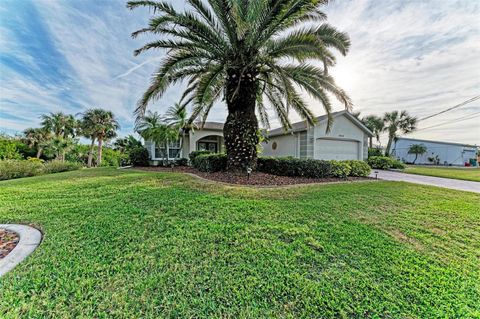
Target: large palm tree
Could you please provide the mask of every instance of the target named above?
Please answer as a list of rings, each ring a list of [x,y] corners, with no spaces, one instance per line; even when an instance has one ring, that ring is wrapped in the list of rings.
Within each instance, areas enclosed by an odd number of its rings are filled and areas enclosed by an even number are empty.
[[[136,111],[137,118],[141,119],[149,103],[162,97],[166,89],[173,84],[183,80],[188,83],[181,99],[183,107],[192,103],[193,109],[190,122],[200,116],[205,120],[215,102],[223,99],[226,103],[228,114],[224,127],[224,135],[227,154],[227,169],[232,170],[243,170],[247,167],[255,167],[257,155],[256,148],[258,141],[258,117],[265,128],[270,127],[266,104],[271,106],[285,129],[291,128],[288,109],[292,109],[311,124],[315,122],[314,115],[296,88],[301,89],[319,102],[329,116],[327,131],[333,119],[330,115],[332,106],[327,93],[331,93],[350,110],[352,104],[345,92],[337,86],[327,71],[336,61],[332,48],[344,55],[348,52],[350,41],[348,35],[325,23],[326,15],[320,10],[329,0],[269,0],[262,1],[240,0],[186,0],[191,9],[181,13],[165,1],[129,1],[127,7],[131,9],[142,6],[150,7],[155,15],[151,18],[148,26],[133,33],[133,38],[145,32],[162,37],[134,51],[135,56],[150,49],[167,49],[168,51],[150,85],[138,103]]]
[[[29,128],[25,130],[24,129],[25,143],[31,148],[36,148],[37,152],[36,154],[36,158],[40,158],[46,145],[51,138],[51,133],[46,130],[42,128]]]
[[[88,168],[92,166],[94,145],[95,147],[95,141],[98,141],[97,161],[97,165],[100,166],[102,161],[102,151],[104,142],[113,138],[116,137],[116,132],[120,127],[112,112],[99,108],[94,109],[90,109],[83,113],[79,126],[81,134],[91,140],[87,163]]]
[[[372,115],[368,115],[370,116],[363,117],[362,120],[363,124],[373,133],[376,139],[377,143],[380,143],[380,134],[383,132],[384,128],[384,122],[382,118],[378,116]],[[369,140],[370,147],[371,149],[373,146],[373,140],[371,136]]]
[[[396,140],[400,131],[403,134],[408,134],[416,130],[417,118],[409,115],[407,111],[394,111],[385,113],[383,120],[384,124],[384,129],[388,134],[388,142],[386,152],[389,155],[392,142]]]
[[[75,119],[72,115],[68,115],[61,112],[56,113],[52,113],[46,114],[41,115],[41,120],[42,120],[41,124],[44,129],[53,133],[57,137],[75,137],[75,130],[77,127],[77,123]]]

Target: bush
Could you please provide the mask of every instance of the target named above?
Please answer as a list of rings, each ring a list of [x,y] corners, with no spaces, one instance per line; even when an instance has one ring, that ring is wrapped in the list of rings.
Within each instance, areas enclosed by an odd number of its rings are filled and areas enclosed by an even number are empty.
[[[188,161],[190,161],[186,158],[178,158],[180,159],[176,159],[174,163],[175,163],[176,166],[186,166],[188,165]]]
[[[138,146],[131,149],[129,155],[129,160],[132,165],[139,166],[148,166],[149,164],[149,154],[147,150],[147,149],[142,146]]]
[[[199,171],[206,172],[216,172],[225,170],[227,165],[227,156],[224,154],[205,154],[203,155],[198,155],[194,157],[191,163],[193,167],[197,168]]]
[[[0,160],[9,160],[22,159],[22,156],[19,151],[17,146],[17,142],[15,140],[6,138],[0,137]]]
[[[22,160],[2,160],[0,163],[0,180],[5,180],[17,178],[34,176],[39,175],[43,173],[44,166],[41,162]]]
[[[392,163],[392,164],[391,168],[398,169],[405,169],[406,167],[406,165],[402,162],[396,159],[394,159]]]
[[[340,177],[344,178],[348,176],[368,176],[370,172],[370,168],[364,161],[332,161],[308,159],[301,159],[290,157],[259,157],[257,164],[257,171],[282,176],[298,176],[312,178]]]
[[[373,156],[369,158],[368,158],[367,162],[370,167],[374,169],[387,169],[391,168],[394,164],[394,160],[390,157],[384,156]]]
[[[368,148],[368,156],[369,158],[373,156],[383,156],[382,150],[379,148]]]
[[[34,176],[45,174],[56,173],[60,172],[76,170],[82,167],[82,165],[78,163],[57,161],[57,160],[44,163],[40,160],[35,158],[30,158],[27,160],[6,160],[0,161],[0,180],[6,180],[10,179]]]
[[[111,166],[116,167],[120,166],[122,155],[119,151],[112,149],[113,148],[104,147],[102,150],[102,162],[101,167],[107,166]]]
[[[51,160],[53,161],[46,162],[43,166],[43,173],[47,174],[54,173],[76,170],[80,169],[83,166],[79,163],[71,162],[66,161],[64,162],[57,160]]]
[[[213,153],[209,151],[192,151],[189,155],[190,163],[192,163],[197,156],[211,154]]]
[[[350,166],[351,170],[350,172],[350,176],[361,177],[365,177],[370,175],[371,170],[370,166],[365,162],[363,161],[353,160],[349,160],[351,161],[347,161]]]
[[[334,177],[345,178],[349,176],[351,171],[351,168],[348,162],[349,161],[340,161],[332,160],[330,162],[332,166],[331,171],[331,175]]]

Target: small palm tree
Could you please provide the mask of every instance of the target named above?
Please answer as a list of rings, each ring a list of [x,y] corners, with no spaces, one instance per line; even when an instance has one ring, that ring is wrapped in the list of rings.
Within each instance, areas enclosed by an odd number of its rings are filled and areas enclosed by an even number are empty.
[[[422,155],[426,153],[427,152],[427,148],[425,145],[421,144],[411,144],[408,150],[408,154],[415,154],[415,158],[413,162],[414,165],[418,157],[418,155]]]
[[[375,136],[377,143],[380,143],[380,135],[382,131],[383,133],[384,127],[384,122],[382,118],[374,115],[370,115],[365,117],[364,118],[363,116],[362,121],[364,124]],[[371,149],[373,146],[373,140],[371,136],[369,142]]]
[[[172,128],[176,128],[181,131],[182,137],[180,144],[180,149],[183,149],[183,144],[185,137],[188,132],[192,131],[196,128],[196,124],[190,121],[189,120],[188,114],[185,107],[178,103],[175,103],[175,105],[167,109],[167,111],[165,114],[165,120]],[[180,157],[180,152],[176,155]]]
[[[186,0],[192,9],[184,12],[179,12],[171,5],[163,1],[128,1],[127,7],[131,9],[143,6],[151,8],[156,15],[151,18],[148,26],[133,33],[133,37],[146,33],[161,37],[135,51],[135,55],[154,49],[168,49],[167,53],[153,79],[151,85],[140,100],[135,112],[140,121],[149,103],[162,97],[168,87],[182,80],[187,80],[188,84],[181,99],[182,106],[193,105],[191,123],[198,117],[205,121],[214,103],[221,100],[226,102],[228,114],[224,127],[224,136],[227,155],[227,169],[237,171],[256,166],[259,118],[265,128],[270,127],[266,104],[270,104],[285,129],[291,128],[288,111],[292,109],[311,124],[315,122],[314,115],[296,88],[302,89],[319,102],[328,115],[327,131],[332,123],[330,99],[326,93],[331,93],[349,109],[353,106],[347,94],[335,84],[334,79],[327,73],[327,68],[336,64],[333,49],[344,55],[348,52],[350,41],[348,35],[325,23],[326,15],[320,8],[329,1],[301,0],[253,1],[249,0]],[[322,67],[315,66],[311,61],[317,61]],[[304,21],[312,24],[299,27]]]
[[[179,137],[179,129],[167,124],[161,115],[157,112],[150,112],[150,111],[138,121],[135,127],[136,132],[138,132],[145,140],[149,140],[153,141],[158,144],[167,144],[171,141],[176,141]],[[168,154],[166,156],[168,159]]]
[[[70,150],[74,147],[75,143],[73,138],[67,137],[55,136],[46,143],[44,147],[46,153],[55,156],[55,159],[64,162],[65,158],[65,153]]]
[[[403,111],[399,112],[398,111],[394,111],[389,113],[385,113],[383,120],[385,126],[384,131],[388,132],[388,142],[386,152],[389,153],[393,141],[397,139],[398,135],[397,135],[399,131],[403,134],[408,134],[416,130],[417,119],[409,115],[407,111]]]
[[[40,158],[46,145],[51,138],[51,133],[46,130],[42,128],[29,128],[24,131],[24,135],[25,137],[24,139],[26,144],[31,148],[36,148],[37,150],[36,158]]]

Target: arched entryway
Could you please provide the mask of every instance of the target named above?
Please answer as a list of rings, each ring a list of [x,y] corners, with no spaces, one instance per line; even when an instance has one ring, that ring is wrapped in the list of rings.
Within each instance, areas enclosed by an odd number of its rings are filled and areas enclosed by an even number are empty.
[[[196,142],[196,150],[203,151],[209,151],[215,153],[221,153],[223,150],[223,137],[218,135],[209,135],[203,137]]]

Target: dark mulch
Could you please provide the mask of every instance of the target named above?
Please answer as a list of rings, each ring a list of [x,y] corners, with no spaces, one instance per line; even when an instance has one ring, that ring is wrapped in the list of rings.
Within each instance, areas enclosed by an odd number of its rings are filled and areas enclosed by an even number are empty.
[[[206,179],[214,181],[232,184],[246,185],[269,186],[296,185],[294,184],[324,183],[365,180],[372,179],[368,177],[350,177],[346,179],[338,178],[316,178],[296,177],[280,176],[259,172],[253,172],[249,178],[245,175],[234,174],[227,172],[219,172],[211,173],[201,172],[194,168],[190,167],[176,167],[172,168],[160,167],[135,167],[135,169],[139,169],[147,171],[166,172],[176,172],[191,173]]]
[[[8,255],[15,247],[19,241],[19,237],[17,233],[9,231],[4,229],[0,229],[0,259],[1,259]]]

